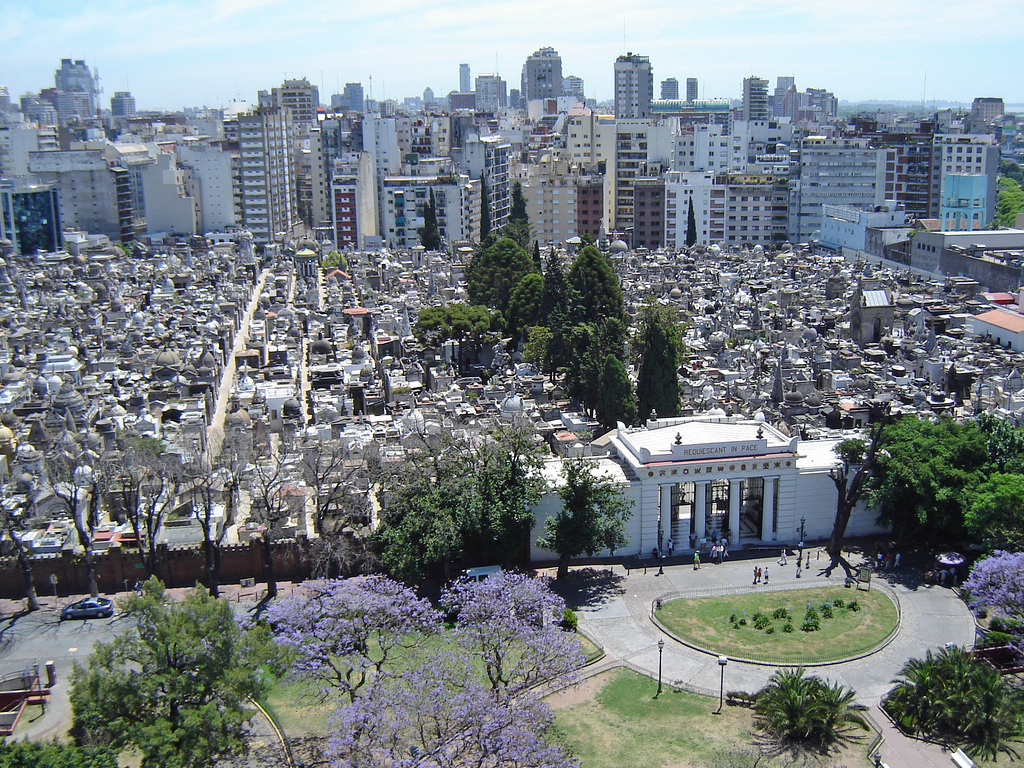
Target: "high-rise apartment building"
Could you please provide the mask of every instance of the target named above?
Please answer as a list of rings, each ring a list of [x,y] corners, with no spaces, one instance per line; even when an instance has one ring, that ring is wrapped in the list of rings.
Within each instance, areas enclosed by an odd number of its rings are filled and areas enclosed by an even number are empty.
[[[585,101],[584,84],[584,80],[578,76],[568,75],[563,78],[562,87],[562,91],[564,95],[570,95],[575,96],[581,102]]]
[[[698,99],[698,79],[690,77],[686,81],[686,101],[692,103]]]
[[[507,106],[507,90],[506,83],[496,74],[483,74],[477,76],[475,84],[476,110],[495,113],[502,107]]]
[[[471,74],[470,65],[467,63],[461,63],[459,66],[459,93],[467,93],[471,91]]]
[[[560,55],[551,47],[544,47],[535,52],[525,60],[522,72],[521,96],[524,101],[557,97],[562,94],[562,65]]]
[[[297,127],[303,127],[307,129],[316,123],[319,104],[319,90],[317,86],[311,84],[307,79],[297,79],[285,80],[282,86],[275,87],[268,93],[262,90],[259,95],[259,106],[283,107],[291,110],[293,123]]]
[[[678,100],[680,92],[679,87],[679,82],[677,78],[668,78],[662,81],[661,80],[660,98],[664,100],[667,99]]]
[[[651,115],[651,102],[653,98],[653,72],[649,57],[637,55],[630,52],[617,58],[614,67],[615,93],[615,118],[633,119],[646,118]]]
[[[346,83],[342,94],[335,94],[332,96],[331,103],[333,109],[360,113],[364,111],[364,93],[361,83]]]
[[[134,96],[129,91],[118,91],[113,94],[110,104],[111,110],[110,116],[115,121],[124,121],[136,116],[136,105]]]
[[[743,121],[760,120],[767,120],[769,116],[768,95],[768,80],[754,76],[743,79],[742,117]]]
[[[298,219],[297,214],[293,156],[294,130],[290,109],[279,107],[260,107],[250,112],[241,114],[225,123],[225,138],[238,143],[238,158],[236,166],[236,191],[238,196],[241,224],[251,232],[255,243],[264,244],[277,241],[288,234]]]

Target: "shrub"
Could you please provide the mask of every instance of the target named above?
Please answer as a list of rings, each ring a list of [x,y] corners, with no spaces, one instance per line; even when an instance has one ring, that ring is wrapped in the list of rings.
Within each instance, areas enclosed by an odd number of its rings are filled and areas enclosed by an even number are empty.
[[[734,625],[734,626],[738,623],[738,618],[735,612],[734,612],[730,615],[729,619],[730,623]]]
[[[1013,635],[1007,633],[994,631],[989,631],[984,637],[982,644],[985,647],[1011,645],[1015,643],[1017,638]]]
[[[791,615],[787,608],[781,607],[774,610],[771,616],[776,619],[789,619]]]
[[[843,598],[838,597],[833,599],[832,605],[837,608],[842,608],[845,606],[845,602]]]
[[[746,626],[747,622],[746,618],[741,618],[738,623],[739,626]]]
[[[994,631],[1015,634],[1024,634],[1024,622],[1015,619],[1002,617],[994,617],[990,623],[990,629]]]
[[[856,599],[851,601],[847,604],[847,608],[852,611],[856,612],[860,611],[861,607],[858,601]]]
[[[823,618],[829,619],[833,618],[833,610],[831,604],[826,603],[821,606],[821,614]]]
[[[563,612],[561,623],[563,629],[574,632],[577,630],[578,623],[578,619],[574,611],[570,608],[566,607]]]
[[[766,635],[767,634],[773,634],[775,631],[775,627],[769,624],[765,630]]]
[[[817,609],[815,609],[813,605],[809,605],[805,614],[804,620],[801,626],[801,631],[808,632],[818,631],[820,628],[820,618]]]
[[[791,621],[785,624],[782,628],[782,631],[786,633],[792,633],[794,630],[794,626]]]
[[[759,612],[753,616],[753,624],[756,629],[765,629],[771,627],[771,621],[768,616]]]

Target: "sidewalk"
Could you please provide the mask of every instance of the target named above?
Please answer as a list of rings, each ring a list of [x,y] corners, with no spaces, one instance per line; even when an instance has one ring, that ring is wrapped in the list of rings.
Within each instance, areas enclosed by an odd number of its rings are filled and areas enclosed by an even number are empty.
[[[594,568],[610,574],[601,586],[582,581],[578,587],[561,590],[578,615],[580,629],[602,645],[610,662],[628,664],[656,677],[659,663],[658,639],[664,639],[663,677],[672,684],[702,693],[718,695],[721,671],[716,655],[691,649],[661,632],[649,617],[655,599],[668,593],[726,587],[741,592],[755,591],[751,577],[754,566],[769,567],[772,585],[808,587],[842,585],[844,576],[840,568],[829,579],[819,575],[828,561],[814,558],[817,551],[813,548],[811,566],[797,583],[793,556],[787,566],[779,566],[777,556],[745,558],[740,551],[720,565],[704,563],[698,571],[681,556],[667,562],[660,577],[656,568],[626,570],[619,565]],[[875,574],[873,583],[884,583],[899,599],[903,619],[898,633],[886,647],[862,659],[811,668],[814,674],[857,690],[858,700],[872,708],[870,713],[886,739],[880,750],[883,761],[893,768],[926,768],[951,766],[950,755],[938,746],[903,737],[876,707],[907,660],[923,655],[926,649],[940,650],[947,642],[971,646],[974,640],[974,618],[955,592],[939,586],[921,584],[916,571],[902,570]],[[756,691],[766,684],[775,667],[730,660],[725,672],[726,689]]]

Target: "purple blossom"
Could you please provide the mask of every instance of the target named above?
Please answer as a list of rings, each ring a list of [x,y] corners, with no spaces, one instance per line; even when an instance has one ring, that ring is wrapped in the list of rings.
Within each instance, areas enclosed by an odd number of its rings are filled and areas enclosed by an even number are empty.
[[[472,660],[457,649],[434,655],[417,668],[395,676],[377,678],[362,696],[341,707],[332,719],[332,735],[327,748],[333,766],[372,768],[453,768],[473,765],[478,768],[575,768],[579,764],[561,747],[548,743],[545,737],[552,720],[549,707],[530,693],[515,697],[497,697],[481,680]]]
[[[319,684],[324,695],[338,692],[352,699],[369,680],[383,671],[394,649],[398,647],[408,648],[419,644],[425,636],[438,630],[441,617],[428,601],[417,597],[412,590],[397,582],[380,576],[308,581],[297,591],[271,607],[267,615],[275,630],[275,640],[297,652],[293,673],[297,676],[311,678]]]
[[[503,573],[478,582],[458,582],[442,595],[443,604],[458,611],[457,627],[454,632],[458,645],[481,660],[492,691],[512,696],[544,681],[567,678],[583,664],[584,658],[577,635],[561,630],[560,623],[565,607],[563,599],[552,592],[543,580],[519,574]]]
[[[1011,552],[996,550],[988,557],[976,563],[962,586],[969,595],[969,604],[976,612],[987,607],[996,608],[1013,618],[1024,620],[1024,552]]]

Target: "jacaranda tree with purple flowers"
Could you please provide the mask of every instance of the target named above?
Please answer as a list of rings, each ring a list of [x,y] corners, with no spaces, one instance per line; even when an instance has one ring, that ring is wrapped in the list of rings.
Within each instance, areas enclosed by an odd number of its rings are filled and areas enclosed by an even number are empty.
[[[584,660],[578,638],[574,634],[563,631],[559,624],[565,609],[564,600],[549,589],[543,580],[519,574],[503,573],[479,582],[458,582],[444,593],[441,603],[458,614],[454,637],[457,644],[482,662],[491,690],[502,695],[512,695],[544,681],[565,676],[581,666]]]
[[[279,642],[295,651],[294,675],[314,680],[325,697],[337,694],[351,702],[368,682],[384,673],[397,648],[412,650],[440,628],[441,615],[426,600],[418,598],[408,587],[382,576],[319,580],[307,582],[297,591],[272,606],[268,616]]]
[[[457,649],[430,655],[421,665],[402,674],[378,679],[367,693],[340,709],[332,719],[332,732],[327,751],[335,768],[453,768],[467,766],[482,768],[575,768],[578,764],[565,749],[545,740],[552,718],[549,708],[530,692],[514,697],[499,696],[481,679],[472,659]]]
[[[997,550],[988,557],[976,563],[961,588],[970,595],[970,604],[976,611],[985,608],[997,608],[1013,619],[1024,620],[1024,552],[1012,552]]]

